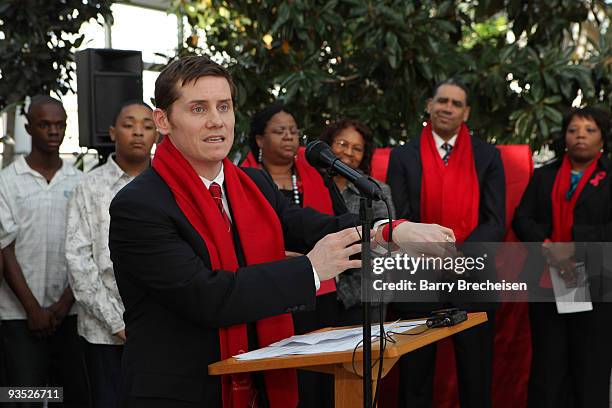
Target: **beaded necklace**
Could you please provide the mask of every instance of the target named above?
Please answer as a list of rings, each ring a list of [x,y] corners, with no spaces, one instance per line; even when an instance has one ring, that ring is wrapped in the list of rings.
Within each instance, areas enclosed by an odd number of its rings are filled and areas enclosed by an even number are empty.
[[[299,191],[297,180],[297,175],[295,169],[295,165],[293,165],[291,169],[292,172],[291,177],[291,181],[293,196],[293,200],[296,205],[301,206],[300,200]],[[268,170],[267,170],[262,162],[259,163],[261,169],[265,170],[269,174],[270,174]]]
[[[292,182],[293,198],[296,205],[300,206],[300,202],[299,191],[297,183],[297,176],[295,170],[295,166],[292,166],[292,173],[291,178]]]

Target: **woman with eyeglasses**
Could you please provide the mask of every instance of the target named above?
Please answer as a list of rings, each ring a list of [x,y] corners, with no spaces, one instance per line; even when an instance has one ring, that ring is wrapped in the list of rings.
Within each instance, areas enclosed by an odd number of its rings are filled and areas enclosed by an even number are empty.
[[[374,151],[374,144],[372,132],[367,126],[355,120],[343,119],[329,125],[320,135],[320,139],[330,145],[334,154],[344,163],[350,167],[364,174],[369,176],[371,171],[371,164]],[[333,180],[346,205],[348,212],[359,214],[360,195],[356,187],[342,176],[335,176]],[[389,217],[386,205],[381,201],[373,201],[374,219],[380,219]],[[395,212],[391,198],[391,191],[388,185],[377,180],[385,196],[389,198],[391,218],[395,218]]]
[[[320,135],[320,139],[329,145],[334,153],[346,165],[366,175],[370,175],[374,146],[373,135],[369,128],[358,121],[349,119],[343,119],[329,125]],[[359,324],[362,319],[361,298],[361,276],[359,270],[352,270],[343,273],[337,280],[337,297],[343,306],[343,311],[340,315],[340,319],[343,325]],[[342,176],[336,175],[333,179],[334,186],[332,198],[336,215],[346,212],[359,214],[360,206],[360,194],[356,187]],[[389,214],[385,203],[381,201],[373,201],[373,213],[374,219],[381,219],[388,218]],[[395,212],[391,198],[391,191],[388,185],[376,180],[389,202],[390,217],[395,219]],[[373,315],[374,319],[379,319],[378,311]]]
[[[320,212],[334,215],[331,196],[318,171],[307,163],[303,149],[298,150],[300,133],[294,116],[283,104],[273,104],[256,113],[252,118],[249,135],[249,144],[251,151],[242,164],[243,167],[257,167],[267,172],[284,195],[290,200],[300,207],[310,207]],[[331,280],[321,282],[320,288],[317,292],[316,309],[312,311],[300,311],[293,314],[295,333],[302,334],[325,327],[337,326],[342,308],[336,297],[336,282]],[[328,375],[298,370],[299,408],[333,406],[333,378]],[[287,256],[298,255],[287,252]]]
[[[292,113],[283,104],[273,104],[257,112],[252,119],[249,134],[249,146],[251,151],[242,164],[243,167],[257,167],[266,171],[271,177],[281,192],[297,205],[303,207],[310,207],[324,213],[333,214],[331,200],[322,179],[317,171],[307,163],[303,151],[298,151],[300,134],[296,121]]]

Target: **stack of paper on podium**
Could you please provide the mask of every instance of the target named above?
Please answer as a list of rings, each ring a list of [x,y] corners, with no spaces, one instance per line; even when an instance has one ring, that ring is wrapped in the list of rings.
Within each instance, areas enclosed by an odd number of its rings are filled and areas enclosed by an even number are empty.
[[[250,360],[293,355],[302,355],[315,354],[327,352],[338,352],[351,350],[361,343],[363,338],[362,327],[344,329],[320,331],[302,335],[296,335],[272,344],[263,348],[234,356],[238,360]],[[387,334],[398,333],[402,333],[418,326],[426,323],[425,319],[420,321],[397,322],[384,324],[384,329]],[[380,326],[376,324],[371,327],[372,339],[373,342],[378,340],[379,336]]]

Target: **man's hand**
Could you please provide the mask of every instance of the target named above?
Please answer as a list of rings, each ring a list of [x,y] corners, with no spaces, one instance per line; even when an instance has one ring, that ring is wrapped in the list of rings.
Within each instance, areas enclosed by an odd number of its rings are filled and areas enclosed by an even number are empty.
[[[53,314],[53,318],[54,330],[61,324],[68,313],[74,302],[74,297],[70,286],[67,286],[63,292],[59,300],[53,304],[48,308]]]
[[[42,308],[30,289],[24,276],[15,254],[15,240],[6,247],[2,249],[2,253],[4,260],[6,282],[18,299],[27,315],[27,320],[28,328],[33,331],[34,335],[39,338],[49,337],[54,332],[53,325],[52,314],[49,310]]]
[[[443,243],[450,242],[455,243],[455,236],[452,229],[435,224],[416,223],[407,221],[400,224],[394,229],[393,234],[394,242],[400,244],[403,242]]]
[[[57,302],[46,308],[52,313],[53,319],[54,330],[58,328],[61,324],[71,308],[72,302],[62,301],[61,299]]]
[[[361,248],[360,238],[361,228],[356,228],[352,227],[335,233],[329,234],[317,242],[313,249],[306,255],[310,261],[321,281],[331,279],[347,269],[361,268],[362,260],[349,260],[350,256],[360,252]]]
[[[126,337],[125,330],[121,330],[116,333],[114,333],[114,335],[121,339],[124,343],[126,341]]]
[[[422,255],[436,257],[441,257],[453,255],[455,251],[454,245],[455,237],[453,230],[436,224],[430,224],[407,222],[403,222],[394,228],[392,237],[394,243],[398,245],[404,252],[417,256]]]
[[[27,320],[28,328],[33,332],[36,337],[41,338],[45,338],[51,336],[55,330],[54,326],[53,317],[53,313],[49,310],[42,307],[38,306],[27,312]]]

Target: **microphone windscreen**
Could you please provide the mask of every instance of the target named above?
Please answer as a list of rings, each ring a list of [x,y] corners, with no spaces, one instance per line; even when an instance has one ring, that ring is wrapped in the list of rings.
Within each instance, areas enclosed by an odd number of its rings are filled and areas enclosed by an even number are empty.
[[[319,166],[328,167],[331,163],[326,162],[325,157],[329,155],[324,154],[327,153],[326,150],[331,150],[328,145],[324,142],[320,140],[316,140],[309,143],[308,144],[305,151],[305,155],[308,162],[313,166]]]

